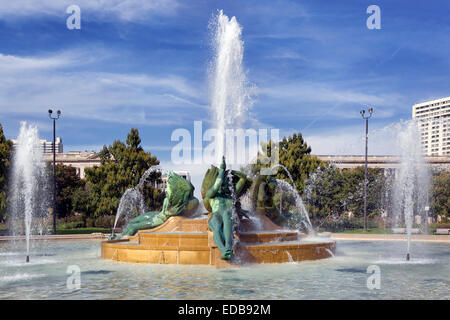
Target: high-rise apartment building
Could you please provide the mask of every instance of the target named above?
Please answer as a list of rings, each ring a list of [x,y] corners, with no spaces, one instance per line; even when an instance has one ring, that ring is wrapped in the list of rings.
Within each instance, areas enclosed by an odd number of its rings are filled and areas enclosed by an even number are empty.
[[[40,139],[40,145],[41,149],[44,154],[49,153],[53,153],[53,143],[52,141],[48,141],[44,139]],[[59,154],[63,153],[63,145],[61,137],[57,137],[55,143],[55,153]],[[10,139],[13,143],[13,151],[17,144],[17,140],[15,139]]]
[[[424,154],[431,156],[450,155],[450,97],[428,101],[421,103],[415,104],[412,109],[412,117],[418,121],[421,137],[421,142]]]

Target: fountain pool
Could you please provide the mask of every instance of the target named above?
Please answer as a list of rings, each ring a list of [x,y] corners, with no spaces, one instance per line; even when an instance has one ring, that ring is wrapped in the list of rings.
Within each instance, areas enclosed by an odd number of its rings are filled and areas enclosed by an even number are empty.
[[[0,299],[209,299],[450,299],[450,283],[448,276],[450,269],[450,249],[447,243],[435,243],[415,242],[410,263],[404,260],[405,242],[383,241],[338,241],[335,258],[297,263],[265,264],[244,265],[234,269],[217,269],[206,266],[123,263],[115,261],[101,259],[99,241],[50,241],[31,252],[31,261],[26,265],[22,246],[12,247],[13,243],[6,242],[0,243]],[[80,266],[81,274],[81,289],[73,291],[66,288],[67,268],[72,265]],[[381,278],[381,289],[368,290],[366,284],[369,275],[365,272],[370,265],[380,266]]]

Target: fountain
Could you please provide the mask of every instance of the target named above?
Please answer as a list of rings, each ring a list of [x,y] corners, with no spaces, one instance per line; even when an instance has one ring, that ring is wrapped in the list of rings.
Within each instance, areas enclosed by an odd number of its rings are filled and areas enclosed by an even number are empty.
[[[314,234],[308,216],[296,188],[284,181],[277,181],[273,176],[261,175],[251,178],[239,171],[227,169],[225,141],[225,130],[230,127],[237,129],[242,125],[247,111],[251,104],[242,65],[243,51],[243,43],[241,39],[241,28],[234,17],[230,19],[220,10],[213,24],[215,28],[214,41],[214,62],[210,72],[212,87],[212,106],[214,121],[217,127],[216,155],[220,157],[220,168],[212,165],[205,174],[201,190],[205,210],[203,219],[192,219],[189,215],[199,207],[199,201],[193,196],[194,186],[173,172],[168,176],[165,201],[161,212],[151,212],[143,213],[129,222],[122,234],[102,243],[102,258],[120,261],[135,262],[181,264],[205,264],[219,267],[237,265],[245,263],[275,263],[330,258],[335,252],[335,242],[328,239],[312,240],[303,241],[304,235],[295,230],[286,229],[286,220],[274,205],[273,199],[277,189],[294,193],[298,212],[289,216],[301,217],[301,223],[305,225],[309,233]],[[242,208],[241,200],[245,196],[249,201],[248,211]],[[130,191],[125,195],[136,193]]]
[[[216,149],[216,163],[220,163],[223,155],[227,156],[225,145],[225,130],[228,128],[238,129],[242,126],[246,119],[247,112],[252,106],[253,102],[251,96],[253,88],[247,80],[243,67],[243,59],[244,47],[241,39],[242,29],[235,17],[229,18],[220,10],[216,18],[211,21],[210,26],[213,32],[212,42],[213,56],[209,70],[211,97],[211,105],[213,116],[213,121],[216,125],[217,132]]]
[[[29,262],[30,248],[30,237],[33,232],[40,234],[45,233],[48,225],[47,217],[50,204],[46,195],[50,194],[50,190],[44,162],[37,128],[33,126],[27,126],[26,122],[22,121],[17,141],[17,145],[13,154],[11,179],[10,182],[10,196],[9,217],[10,230],[13,236],[21,234],[25,234],[26,246],[26,262]]]
[[[147,180],[151,174],[157,171],[161,170],[159,165],[157,166],[153,166],[146,170],[135,187],[130,188],[125,191],[120,200],[116,215],[113,230],[113,234],[118,222],[121,217],[125,220],[123,224],[126,224],[131,216],[138,216],[146,211],[142,190]]]
[[[406,227],[407,241],[406,260],[410,261],[411,237],[414,213],[420,213],[428,204],[428,192],[430,181],[430,176],[429,169],[425,162],[421,146],[421,144],[416,142],[421,140],[417,122],[413,120],[401,123],[397,126],[397,144],[400,149],[400,164],[399,171],[395,178],[393,191],[394,201],[394,224],[400,224],[404,222]]]
[[[303,201],[296,188],[292,185],[281,179],[277,179],[278,189],[280,193],[285,193],[285,192],[289,193],[293,195],[295,200],[295,206],[296,212],[292,212],[289,218],[289,226],[300,230],[302,224],[304,226],[308,234],[314,235],[315,233],[310,220],[309,215],[304,205]]]

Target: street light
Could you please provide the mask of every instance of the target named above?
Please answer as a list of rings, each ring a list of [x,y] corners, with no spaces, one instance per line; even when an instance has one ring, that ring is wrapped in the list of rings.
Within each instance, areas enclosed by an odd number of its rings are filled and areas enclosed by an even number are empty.
[[[56,114],[57,114],[54,118],[52,115],[53,111],[50,108],[48,111],[49,118],[53,120],[53,173],[53,224],[53,233],[56,234],[56,146],[55,123],[57,119],[59,119],[61,112],[60,110],[57,110]]]
[[[368,121],[370,117],[371,117],[373,112],[373,108],[371,106],[367,111],[368,111],[366,116],[366,109],[362,109],[360,112],[363,119],[365,119],[366,125],[365,146],[365,158],[364,177],[364,232],[368,231],[367,230],[367,174],[368,152]]]

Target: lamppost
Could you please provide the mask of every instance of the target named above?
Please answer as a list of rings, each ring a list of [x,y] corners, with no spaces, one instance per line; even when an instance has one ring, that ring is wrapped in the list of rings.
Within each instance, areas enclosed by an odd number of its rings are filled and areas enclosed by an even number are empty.
[[[56,146],[55,123],[57,119],[59,119],[61,112],[60,110],[57,110],[56,115],[57,113],[56,117],[53,117],[52,114],[53,113],[52,109],[48,109],[49,118],[53,120],[53,173],[53,233],[56,234]]]
[[[365,157],[364,176],[364,232],[368,231],[367,230],[367,174],[368,152],[368,121],[370,117],[371,117],[373,112],[373,108],[371,106],[367,111],[368,111],[366,116],[366,109],[362,109],[360,112],[363,119],[365,119],[366,124],[365,145]]]

